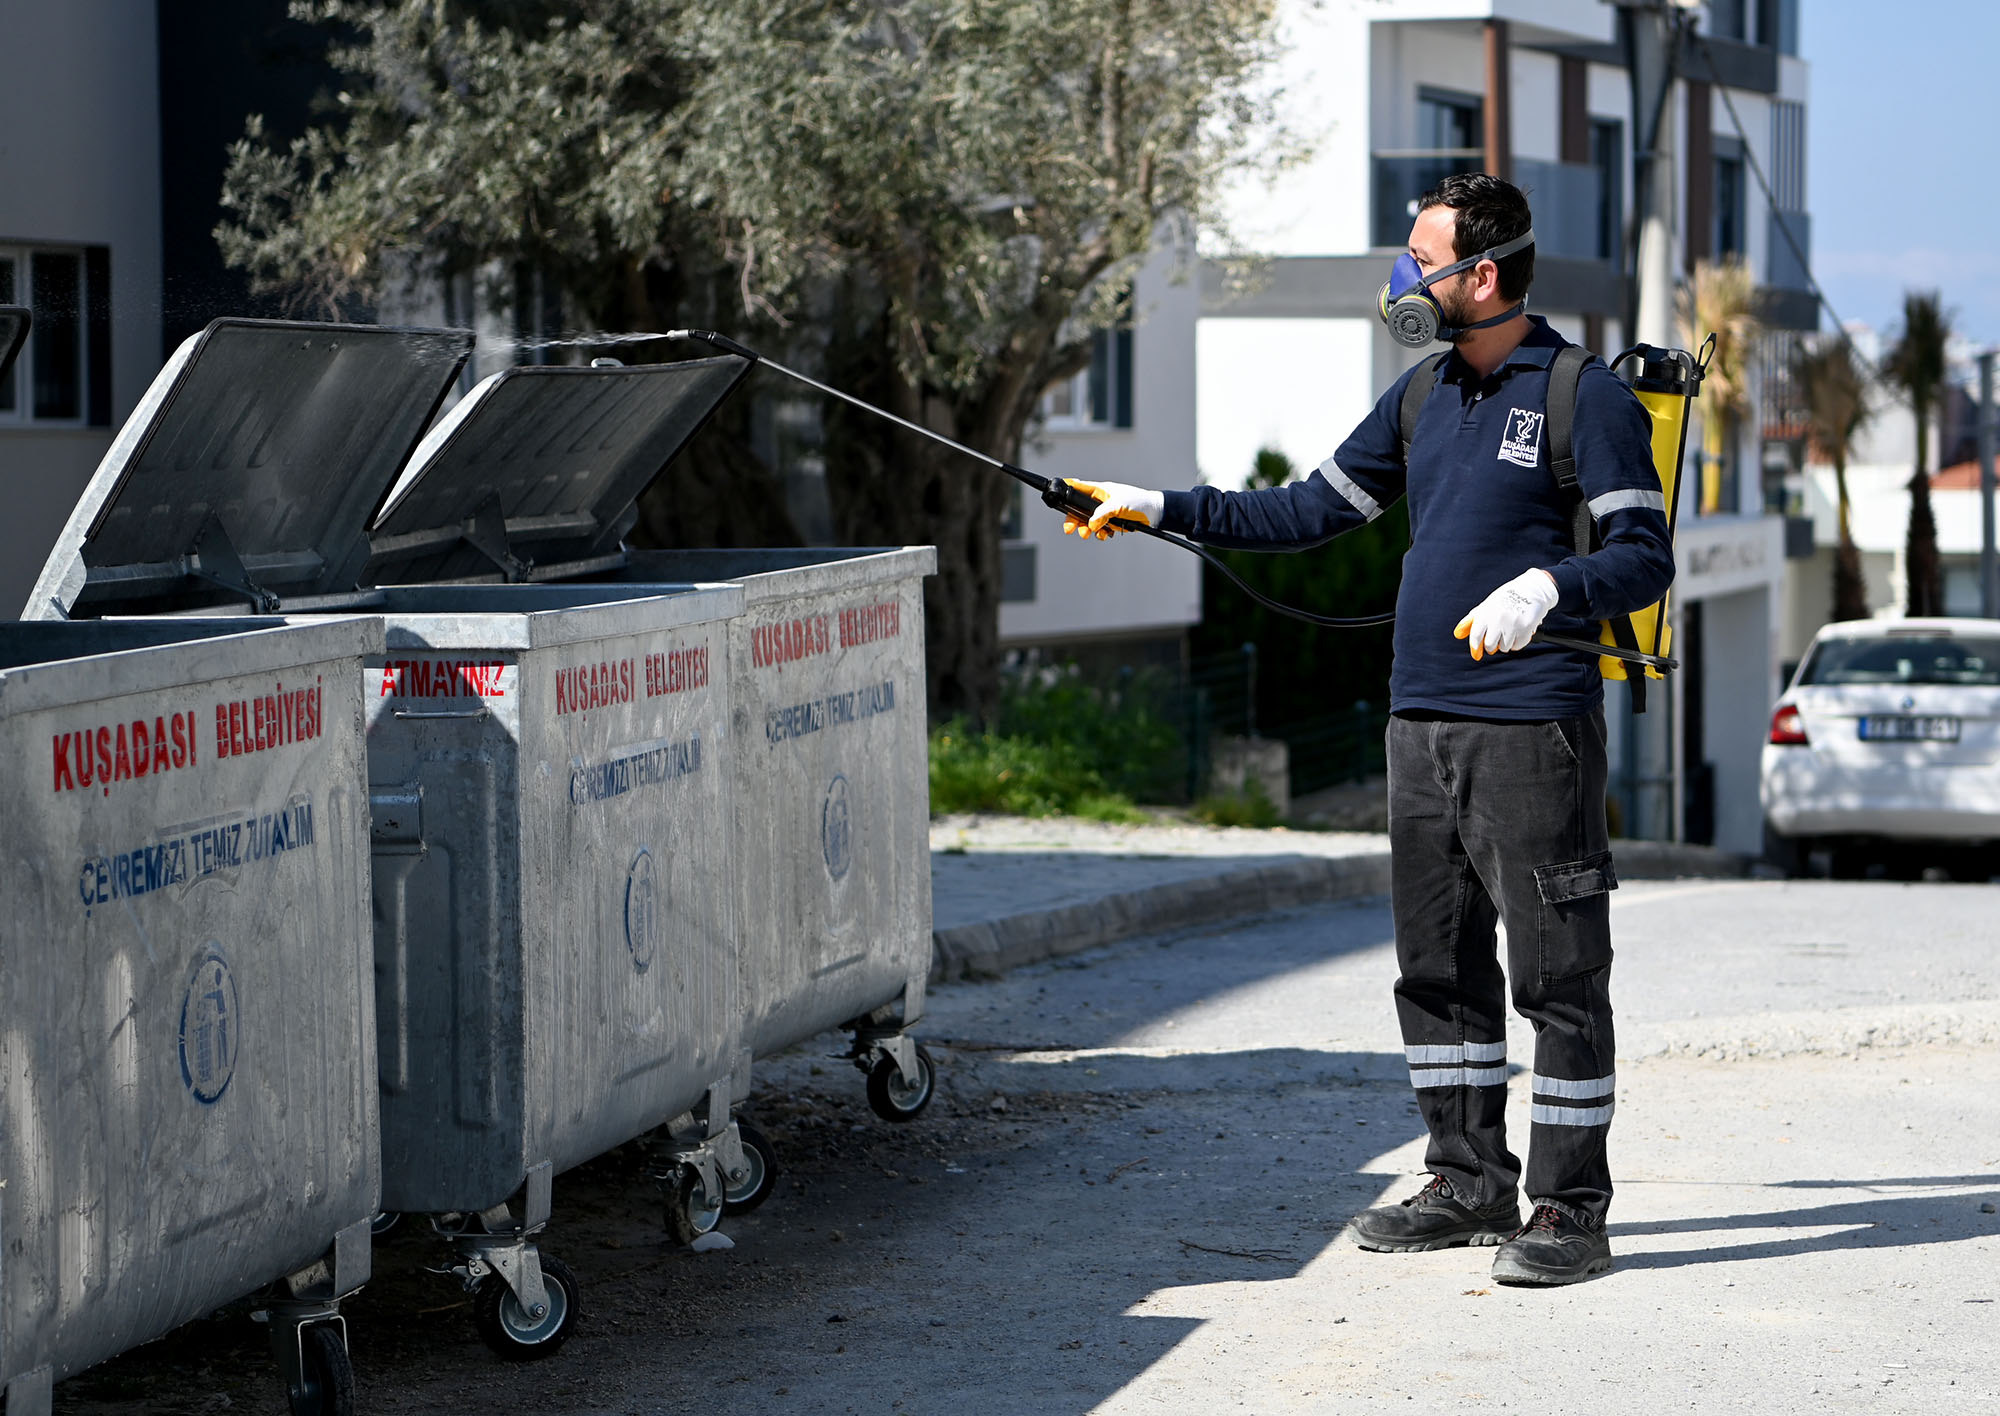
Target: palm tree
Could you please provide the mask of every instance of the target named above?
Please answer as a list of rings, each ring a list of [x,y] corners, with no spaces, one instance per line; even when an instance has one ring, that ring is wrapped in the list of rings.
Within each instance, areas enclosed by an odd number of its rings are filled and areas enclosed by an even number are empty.
[[[1929,423],[1945,384],[1946,351],[1952,332],[1950,316],[1942,309],[1938,292],[1909,291],[1905,294],[1903,331],[1884,363],[1884,373],[1907,397],[1916,418],[1916,466],[1909,485],[1912,501],[1906,545],[1906,613],[1913,616],[1944,614],[1942,576],[1929,489]]]
[[[1682,333],[1690,348],[1698,348],[1712,333],[1717,341],[1701,386],[1702,434],[1701,512],[1709,515],[1721,509],[1722,465],[1727,430],[1749,410],[1748,372],[1763,331],[1754,279],[1743,262],[1733,257],[1720,263],[1698,261],[1691,285],[1682,287],[1678,304]]]
[[[1869,610],[1858,550],[1852,536],[1850,499],[1845,473],[1853,441],[1873,415],[1868,398],[1867,380],[1845,335],[1837,335],[1811,345],[1801,342],[1794,356],[1793,372],[1807,415],[1808,435],[1814,451],[1834,466],[1838,495],[1838,544],[1834,569],[1832,618],[1837,621],[1868,618]]]

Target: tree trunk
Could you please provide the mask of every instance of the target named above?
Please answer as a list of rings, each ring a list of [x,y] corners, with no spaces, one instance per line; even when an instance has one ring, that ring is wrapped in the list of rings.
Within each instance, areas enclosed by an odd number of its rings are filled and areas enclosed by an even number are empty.
[[[1833,594],[1832,617],[1835,621],[1865,619],[1870,616],[1865,583],[1859,552],[1851,533],[1851,508],[1846,485],[1844,464],[1836,463],[1835,470],[1838,493],[1838,542],[1833,574]]]
[[[825,448],[829,495],[837,538],[849,545],[933,544],[938,548],[938,572],[924,584],[928,707],[934,719],[964,715],[980,727],[992,721],[999,699],[998,617],[1001,583],[1001,526],[1012,484],[1004,475],[976,460],[844,403],[832,402],[827,407]],[[925,398],[895,373],[879,321],[862,338],[838,342],[828,352],[828,383],[960,442],[974,441],[963,411],[940,398]],[[1011,461],[1014,449],[981,449]]]
[[[1939,557],[1935,524],[1928,483],[1928,409],[1921,400],[1916,408],[1917,456],[1916,470],[1909,484],[1911,507],[1906,542],[1906,613],[1911,616],[1938,616],[1944,613],[1941,563]]]
[[[1920,469],[1909,482],[1912,501],[1906,546],[1906,613],[1911,616],[1937,616],[1943,614],[1942,574],[1927,474]]]

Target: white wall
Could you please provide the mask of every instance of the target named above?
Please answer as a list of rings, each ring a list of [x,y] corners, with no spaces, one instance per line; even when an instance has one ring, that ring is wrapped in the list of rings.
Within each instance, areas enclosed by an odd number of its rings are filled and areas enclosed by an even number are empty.
[[[1777,690],[1771,587],[1755,588],[1701,600],[1704,660],[1703,730],[1705,758],[1715,766],[1715,846],[1754,855],[1762,850],[1762,818],[1759,791],[1760,756]]]
[[[1239,248],[1279,256],[1365,250],[1368,246],[1369,114],[1368,19],[1349,0],[1320,7],[1289,0],[1280,16],[1280,54],[1273,81],[1281,88],[1278,119],[1294,138],[1311,146],[1311,158],[1269,183],[1247,173],[1228,187],[1223,207]]]
[[[1546,162],[1558,162],[1561,156],[1561,63],[1555,55],[1512,47],[1509,58],[1512,156]]]
[[[16,615],[45,557],[102,454],[160,366],[160,210],[157,51],[154,6],[125,0],[64,0],[60,3],[8,5],[0,47],[0,244],[108,245],[112,288],[112,428],[38,428],[0,425],[0,488],[8,512],[0,527],[0,617]]]
[[[1044,475],[1116,481],[1172,490],[1196,483],[1196,381],[1195,332],[1200,296],[1194,275],[1177,276],[1173,251],[1158,251],[1134,281],[1133,428],[1043,432],[1025,451],[1024,463]],[[1131,534],[1103,543],[1063,535],[1061,518],[1030,495],[1023,508],[1021,543],[1036,547],[1036,599],[1001,605],[1000,634],[1003,642],[1182,630],[1200,619],[1200,561],[1190,554]]]
[[[1242,486],[1258,450],[1272,446],[1287,454],[1303,474],[1327,459],[1373,406],[1372,323],[1361,319],[1211,319],[1201,320],[1196,338],[1198,377],[1198,460],[1205,481],[1231,490]]]

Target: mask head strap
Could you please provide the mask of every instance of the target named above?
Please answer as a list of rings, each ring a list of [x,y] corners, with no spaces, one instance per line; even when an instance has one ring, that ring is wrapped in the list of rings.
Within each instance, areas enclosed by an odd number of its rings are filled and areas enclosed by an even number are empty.
[[[1445,266],[1420,279],[1412,291],[1421,290],[1428,294],[1428,288],[1436,282],[1476,266],[1486,260],[1498,260],[1516,253],[1535,243],[1535,233],[1532,226],[1521,235],[1488,250]]]

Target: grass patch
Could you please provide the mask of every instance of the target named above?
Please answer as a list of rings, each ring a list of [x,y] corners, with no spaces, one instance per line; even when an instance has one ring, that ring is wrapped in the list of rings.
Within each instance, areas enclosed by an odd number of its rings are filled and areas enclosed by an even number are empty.
[[[1264,790],[1261,782],[1251,781],[1245,790],[1234,793],[1212,795],[1197,799],[1190,812],[1199,820],[1218,827],[1245,827],[1268,829],[1282,824],[1278,810]]]

